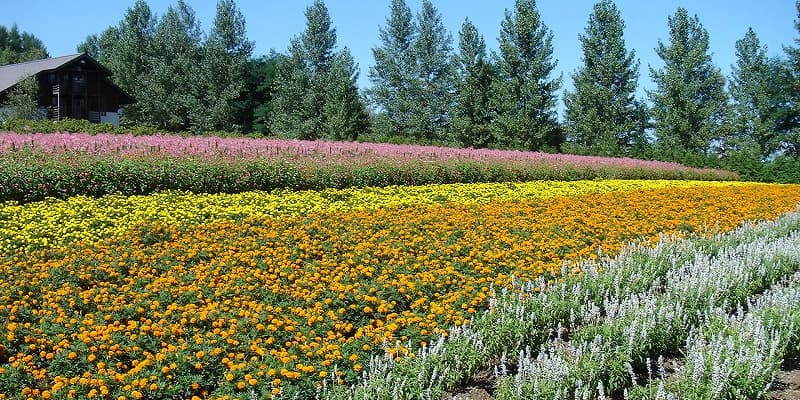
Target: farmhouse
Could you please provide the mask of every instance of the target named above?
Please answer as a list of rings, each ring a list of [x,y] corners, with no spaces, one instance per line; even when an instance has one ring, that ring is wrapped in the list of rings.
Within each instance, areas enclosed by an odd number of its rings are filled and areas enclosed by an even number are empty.
[[[107,122],[119,126],[120,106],[136,102],[132,97],[110,81],[111,72],[97,61],[85,53],[77,54],[15,64],[0,66],[0,104],[4,103],[14,87],[27,77],[35,76],[38,84],[37,104],[42,112],[40,117],[57,120],[68,118],[83,119],[93,122]]]

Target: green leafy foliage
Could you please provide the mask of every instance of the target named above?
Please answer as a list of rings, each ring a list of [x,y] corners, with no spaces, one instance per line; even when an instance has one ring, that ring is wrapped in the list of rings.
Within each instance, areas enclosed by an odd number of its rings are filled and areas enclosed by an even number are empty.
[[[17,25],[14,24],[9,28],[0,24],[0,65],[12,64],[17,63],[42,59],[48,57],[47,51],[42,41],[33,35],[27,32],[20,32]]]
[[[34,77],[27,77],[18,83],[9,93],[5,102],[0,105],[8,110],[0,113],[0,119],[10,118],[11,119],[33,119],[39,116],[38,104],[39,85]]]
[[[372,103],[380,108],[386,120],[387,130],[386,134],[398,136],[409,136],[411,127],[409,122],[415,106],[413,92],[415,58],[413,54],[413,44],[417,34],[416,26],[413,24],[411,11],[404,0],[392,0],[390,8],[390,14],[386,21],[386,26],[379,29],[379,36],[381,45],[372,49],[375,63],[369,70],[369,77],[373,85],[367,92]]]
[[[272,99],[276,90],[275,83],[278,63],[282,56],[273,50],[269,55],[253,58],[247,61],[244,77],[244,89],[239,99],[234,102],[234,125],[238,127],[240,131],[248,133],[253,132],[263,134],[270,134],[270,117],[272,113]]]
[[[220,0],[217,5],[217,12],[211,32],[205,38],[191,6],[181,0],[158,19],[144,0],[138,0],[127,12],[117,26],[109,27],[99,35],[91,35],[77,48],[100,60],[113,74],[112,80],[122,88],[136,97],[137,102],[125,107],[122,122],[127,125],[148,125],[171,131],[238,130],[242,128],[234,124],[235,101],[240,98],[243,90],[246,62],[252,51],[253,43],[246,39],[244,18],[232,0]]]
[[[772,76],[766,46],[762,46],[758,37],[750,27],[745,36],[736,42],[736,52],[737,58],[736,65],[732,66],[729,89],[731,97],[734,101],[733,114],[733,129],[730,146],[734,147],[744,145],[749,142],[755,143],[761,156],[766,157],[776,150],[777,146],[775,134],[777,126],[775,115],[771,112],[770,93]]]
[[[443,24],[442,17],[431,1],[423,0],[422,9],[416,16],[416,29],[417,33],[413,46],[412,53],[416,62],[415,75],[412,85],[414,97],[412,101],[416,106],[411,116],[411,136],[435,140],[445,140],[450,132],[453,101],[451,96],[454,89],[453,77],[454,72],[451,60],[452,46],[452,38]]]

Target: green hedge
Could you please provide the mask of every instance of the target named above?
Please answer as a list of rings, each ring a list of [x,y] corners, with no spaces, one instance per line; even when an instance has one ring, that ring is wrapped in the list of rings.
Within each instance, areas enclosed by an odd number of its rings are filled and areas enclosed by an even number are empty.
[[[374,186],[548,180],[613,179],[683,179],[716,180],[723,178],[712,171],[700,171],[696,172],[640,169],[617,167],[586,167],[468,161],[377,161],[354,163],[324,164],[267,159],[247,159],[233,161],[229,159],[147,156],[132,158],[108,156],[88,156],[81,154],[63,154],[55,156],[28,150],[10,152],[0,159],[0,201],[15,201],[24,203],[41,200],[48,197],[65,198],[78,195],[99,196],[115,193],[130,195],[145,194],[166,190],[181,190],[199,193],[233,193],[257,190],[267,191],[282,188],[289,188],[298,190]]]

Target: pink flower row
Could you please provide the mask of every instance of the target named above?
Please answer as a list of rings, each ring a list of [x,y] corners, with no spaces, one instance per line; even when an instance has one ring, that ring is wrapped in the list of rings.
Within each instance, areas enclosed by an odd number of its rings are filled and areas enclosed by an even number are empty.
[[[334,161],[360,160],[382,158],[428,160],[432,161],[447,160],[509,161],[541,164],[595,167],[614,167],[665,170],[700,171],[674,163],[621,158],[586,156],[520,151],[477,149],[461,149],[429,146],[368,143],[241,138],[201,137],[184,137],[168,135],[136,136],[131,135],[103,134],[92,135],[82,133],[20,134],[9,132],[0,132],[0,153],[16,149],[29,148],[52,154],[71,152],[81,152],[94,155],[138,156],[143,155],[192,156],[241,158],[283,158]]]

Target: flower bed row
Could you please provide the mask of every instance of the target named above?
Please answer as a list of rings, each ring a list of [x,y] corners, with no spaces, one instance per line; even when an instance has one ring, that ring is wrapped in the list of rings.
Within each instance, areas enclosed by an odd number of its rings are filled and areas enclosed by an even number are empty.
[[[797,249],[800,229],[800,213],[794,212],[774,222],[743,226],[735,231],[710,238],[660,242],[655,248],[634,247],[615,258],[581,263],[584,276],[574,276],[554,285],[538,280],[492,299],[492,311],[479,314],[470,326],[452,329],[450,335],[419,351],[414,359],[373,358],[363,380],[356,386],[327,385],[320,399],[396,399],[441,398],[444,392],[470,380],[473,373],[494,366],[495,399],[556,398],[606,399],[608,395],[627,398],[627,386],[633,385],[632,398],[674,399],[757,398],[749,395],[764,391],[764,380],[769,381],[787,345],[798,343],[796,323],[800,310],[796,303],[798,275],[752,302],[748,297],[800,269],[800,253]],[[643,377],[664,376],[663,365],[653,363],[661,352],[676,353],[687,334],[688,369],[678,377],[650,383],[647,387],[634,387]],[[758,320],[770,330],[760,331],[761,337],[768,336],[773,342],[732,342],[731,326],[749,318]],[[749,303],[750,316],[737,315],[729,319],[724,313],[741,302]],[[723,345],[710,350],[708,343]],[[714,350],[719,358],[707,358]],[[713,334],[731,334],[720,339]],[[740,352],[724,352],[733,347]]]
[[[120,236],[134,227],[143,223],[182,226],[225,220],[237,221],[249,217],[286,217],[301,216],[323,211],[345,211],[428,204],[456,203],[460,204],[523,201],[561,196],[576,196],[584,194],[669,188],[714,187],[731,187],[755,185],[740,182],[620,180],[566,182],[558,181],[541,182],[462,184],[328,189],[320,191],[303,191],[277,190],[270,192],[248,192],[236,194],[195,194],[184,192],[162,192],[150,195],[129,196],[113,195],[96,198],[81,196],[23,204],[8,202],[0,205],[0,255],[12,252],[66,245],[76,241],[96,241]]]
[[[656,240],[660,234],[729,230],[746,220],[769,219],[794,208],[800,199],[797,186],[743,185],[735,186],[653,189],[525,201],[459,202],[323,212],[278,218],[250,217],[193,225],[145,223],[118,237],[11,254],[0,260],[0,333],[0,393],[84,397],[99,395],[160,398],[223,397],[314,396],[325,382],[350,384],[373,367],[372,356],[386,355],[412,361],[416,348],[449,333],[448,327],[466,325],[492,298],[492,288],[510,287],[512,280],[540,279],[544,282],[578,278],[582,268],[562,269],[564,261],[596,258],[598,246],[612,255],[631,240]],[[517,337],[496,330],[495,338]]]
[[[391,145],[327,142],[281,141],[276,140],[157,136],[137,137],[120,135],[44,134],[22,135],[0,132],[0,199],[22,202],[38,201],[47,197],[66,198],[77,195],[99,196],[115,193],[127,195],[147,194],[167,190],[182,190],[197,193],[229,193],[286,188],[298,190],[374,186],[547,180],[614,179],[664,179],[737,180],[738,176],[731,172],[690,168],[671,163],[615,158],[591,157],[510,151],[455,149]]]
[[[796,356],[800,347],[800,274],[796,274],[756,299],[748,301],[733,314],[723,308],[713,311],[709,322],[693,330],[686,342],[683,368],[674,375],[667,377],[663,370],[653,376],[646,386],[633,388],[630,395],[631,399],[662,399],[666,400],[693,399],[742,398],[754,399],[763,397],[786,357]]]

